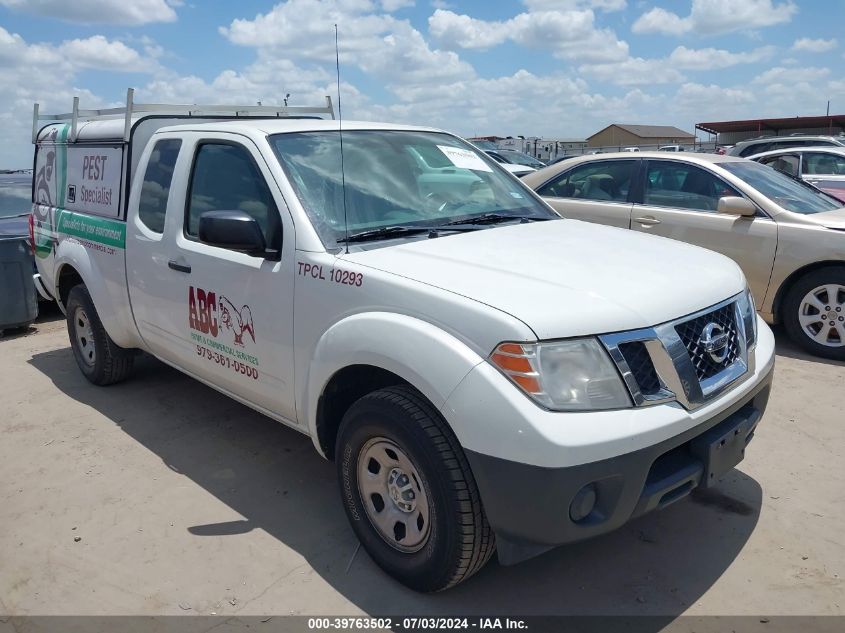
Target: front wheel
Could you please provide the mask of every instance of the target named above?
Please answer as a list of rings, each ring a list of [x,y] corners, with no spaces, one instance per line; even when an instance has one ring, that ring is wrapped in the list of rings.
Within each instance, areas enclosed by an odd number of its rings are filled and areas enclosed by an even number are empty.
[[[131,372],[134,360],[134,351],[121,348],[111,340],[100,320],[89,293],[85,285],[81,284],[70,289],[66,305],[67,323],[71,347],[76,361],[84,376],[91,382],[97,385],[108,385],[124,380]]]
[[[396,386],[372,392],[355,402],[344,416],[338,436],[336,456],[341,493],[347,515],[354,531],[373,560],[390,575],[412,589],[429,592],[442,590],[457,584],[481,569],[495,551],[495,538],[484,514],[476,484],[460,445],[436,409],[416,391],[408,387]]]
[[[836,360],[845,360],[845,267],[834,266],[810,272],[795,283],[788,292],[783,307],[783,318],[786,329],[792,339],[811,354]]]

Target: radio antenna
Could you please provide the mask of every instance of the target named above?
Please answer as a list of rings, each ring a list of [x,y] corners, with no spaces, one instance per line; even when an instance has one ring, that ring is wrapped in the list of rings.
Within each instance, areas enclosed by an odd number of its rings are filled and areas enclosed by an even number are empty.
[[[342,122],[342,113],[340,87],[341,87],[339,61],[338,32],[338,27],[336,23],[334,24],[335,34],[336,70],[337,91],[338,113],[338,121],[340,145],[340,155],[342,183],[343,208],[344,218],[345,242],[346,253],[349,254],[349,237],[347,207],[345,179],[344,160]]]

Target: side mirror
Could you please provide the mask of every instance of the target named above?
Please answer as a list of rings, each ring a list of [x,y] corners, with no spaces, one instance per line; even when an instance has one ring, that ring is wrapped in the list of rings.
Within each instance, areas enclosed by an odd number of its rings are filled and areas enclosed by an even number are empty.
[[[744,217],[752,217],[756,215],[757,209],[755,205],[750,201],[744,198],[736,196],[727,196],[719,198],[717,210],[720,213],[743,216]]]
[[[223,211],[208,211],[201,214],[199,221],[199,239],[203,242],[211,245],[242,252],[252,255],[265,255],[266,245],[262,231],[257,221],[251,216],[242,211],[236,210],[227,210]]]

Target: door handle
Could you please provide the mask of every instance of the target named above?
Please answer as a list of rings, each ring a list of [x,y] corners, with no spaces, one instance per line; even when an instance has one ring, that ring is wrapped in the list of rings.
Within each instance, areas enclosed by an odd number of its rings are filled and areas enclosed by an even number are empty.
[[[651,226],[660,224],[662,220],[649,216],[636,218],[634,221],[646,226]]]
[[[174,270],[181,272],[191,274],[191,266],[188,264],[181,264],[171,259],[168,263],[168,267]]]

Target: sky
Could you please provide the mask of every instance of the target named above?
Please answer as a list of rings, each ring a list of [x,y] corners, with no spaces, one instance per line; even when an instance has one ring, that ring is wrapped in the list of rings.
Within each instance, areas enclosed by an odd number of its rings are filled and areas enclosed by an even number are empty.
[[[0,0],[0,168],[31,167],[33,149],[30,143],[32,103],[40,102],[42,112],[70,112],[73,95],[80,96],[80,108],[112,107],[124,101],[127,87],[135,87],[137,103],[279,104],[288,93],[290,105],[322,104],[327,93],[336,100],[334,25],[338,24],[343,115],[345,119],[374,120],[436,126],[462,135],[537,136],[548,138],[585,138],[613,122],[670,125],[692,132],[697,122],[731,119],[824,114],[830,99],[831,114],[845,114],[845,0],[289,0],[282,2],[247,0]]]

